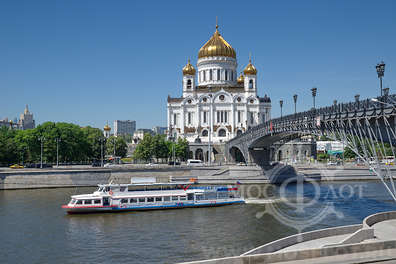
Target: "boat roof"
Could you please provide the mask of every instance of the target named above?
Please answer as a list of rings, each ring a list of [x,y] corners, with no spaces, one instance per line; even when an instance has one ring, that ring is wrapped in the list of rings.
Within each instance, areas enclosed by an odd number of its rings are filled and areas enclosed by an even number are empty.
[[[113,199],[126,198],[132,198],[147,197],[170,196],[174,196],[185,195],[189,193],[202,193],[205,191],[197,189],[186,190],[180,189],[178,190],[172,190],[150,191],[146,191],[124,192],[116,192],[112,195],[111,195]],[[73,195],[72,198],[77,199],[90,199],[101,198],[104,196],[108,196],[108,195],[104,193],[102,194],[89,194]]]
[[[194,182],[188,181],[185,181],[181,182],[172,182],[158,183],[160,182],[152,183],[136,183],[130,184],[132,183],[124,184],[116,184],[112,183],[104,184],[99,184],[97,185],[101,187],[106,186],[154,186],[179,185],[184,185],[195,184]]]

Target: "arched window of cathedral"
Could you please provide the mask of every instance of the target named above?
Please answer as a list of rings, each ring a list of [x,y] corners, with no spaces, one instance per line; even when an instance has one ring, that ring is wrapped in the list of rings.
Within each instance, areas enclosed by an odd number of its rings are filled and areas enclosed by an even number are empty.
[[[203,102],[207,103],[205,102],[207,102],[207,98],[205,98],[207,97],[203,98]]]
[[[253,81],[251,78],[249,81],[249,89],[253,89]]]
[[[220,69],[218,69],[217,72],[217,80],[220,80]]]
[[[226,133],[225,129],[220,129],[218,132],[218,137],[226,137]]]
[[[209,80],[212,80],[213,78],[212,73],[213,75],[212,70],[213,69],[210,69],[209,74]]]
[[[188,79],[187,82],[187,89],[191,89],[192,83],[190,79]]]
[[[231,71],[231,81],[235,80],[234,79],[234,73],[235,72]]]
[[[203,71],[203,80],[205,83],[206,79],[206,71]]]
[[[228,73],[226,69],[225,71],[225,79],[227,82],[228,78]]]
[[[208,130],[203,130],[202,133],[202,137],[207,137],[208,135]]]
[[[243,133],[242,130],[238,129],[237,132],[237,136],[241,135]]]

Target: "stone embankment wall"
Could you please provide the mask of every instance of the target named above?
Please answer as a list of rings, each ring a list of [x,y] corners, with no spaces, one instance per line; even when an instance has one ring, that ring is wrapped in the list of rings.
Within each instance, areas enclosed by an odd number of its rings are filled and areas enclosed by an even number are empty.
[[[259,168],[253,167],[224,166],[204,167],[191,167],[183,166],[179,167],[163,166],[159,167],[127,167],[105,168],[67,169],[41,169],[6,170],[0,171],[0,189],[17,189],[40,188],[65,187],[86,186],[95,186],[99,184],[107,183],[111,181],[115,183],[130,183],[131,177],[155,177],[158,182],[169,182],[170,176],[175,180],[183,180],[187,181],[191,178],[198,178],[200,183],[209,184],[235,183],[237,179],[244,183],[260,183],[265,180],[263,174]]]

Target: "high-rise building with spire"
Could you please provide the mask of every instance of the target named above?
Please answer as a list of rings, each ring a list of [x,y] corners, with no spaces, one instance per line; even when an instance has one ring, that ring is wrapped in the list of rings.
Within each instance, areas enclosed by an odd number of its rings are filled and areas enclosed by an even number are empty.
[[[23,130],[30,129],[36,128],[35,127],[35,121],[33,118],[33,114],[29,112],[28,106],[27,104],[24,111],[25,112],[20,115],[20,119],[18,123],[19,128]]]

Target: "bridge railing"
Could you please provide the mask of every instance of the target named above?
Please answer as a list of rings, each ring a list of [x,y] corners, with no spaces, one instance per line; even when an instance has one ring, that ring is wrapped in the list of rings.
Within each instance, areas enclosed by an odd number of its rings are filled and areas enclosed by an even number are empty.
[[[377,109],[382,107],[387,104],[396,106],[396,94],[393,94],[375,98],[380,102],[376,102],[369,98],[361,100],[356,100],[352,102],[333,104],[333,105],[309,110],[272,119],[249,129],[244,133],[231,139],[229,142],[239,139],[262,130],[263,129],[268,129],[272,126],[273,129],[286,125],[304,122],[315,122],[314,118],[321,115],[338,114],[347,112],[358,111],[362,111],[370,109]]]

